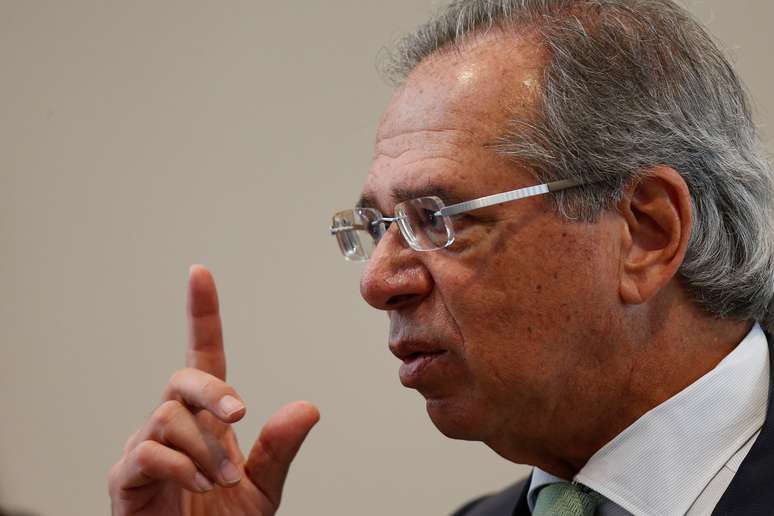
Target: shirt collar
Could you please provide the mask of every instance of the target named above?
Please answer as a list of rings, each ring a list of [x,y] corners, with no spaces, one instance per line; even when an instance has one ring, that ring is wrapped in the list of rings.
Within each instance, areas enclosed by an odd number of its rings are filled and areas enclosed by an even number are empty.
[[[742,342],[713,369],[670,399],[648,411],[594,454],[573,479],[591,488],[633,514],[685,514],[712,478],[744,443],[760,429],[765,419],[768,398],[769,366],[767,339],[757,322]],[[565,480],[534,467],[527,499],[530,510],[534,508],[539,489],[545,485]]]

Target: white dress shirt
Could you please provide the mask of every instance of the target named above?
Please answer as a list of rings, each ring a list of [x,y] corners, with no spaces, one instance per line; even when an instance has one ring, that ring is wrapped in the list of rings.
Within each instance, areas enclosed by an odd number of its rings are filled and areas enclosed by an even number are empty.
[[[758,435],[766,416],[770,372],[767,340],[760,326],[756,324],[742,342],[713,369],[676,395],[647,412],[594,454],[572,480],[595,490],[607,499],[597,509],[597,515],[608,516],[705,516],[711,514]],[[528,494],[528,506],[533,511],[539,488],[563,480],[534,467]]]

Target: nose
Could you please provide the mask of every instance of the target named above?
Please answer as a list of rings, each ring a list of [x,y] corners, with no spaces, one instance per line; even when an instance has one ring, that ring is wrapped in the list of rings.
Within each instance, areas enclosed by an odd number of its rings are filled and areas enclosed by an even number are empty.
[[[398,232],[398,228],[394,226],[384,235],[374,251],[361,278],[360,287],[361,295],[365,301],[375,308],[382,310],[395,310],[419,303],[428,296],[433,287],[433,281],[429,271],[418,257],[418,253],[407,246]]]

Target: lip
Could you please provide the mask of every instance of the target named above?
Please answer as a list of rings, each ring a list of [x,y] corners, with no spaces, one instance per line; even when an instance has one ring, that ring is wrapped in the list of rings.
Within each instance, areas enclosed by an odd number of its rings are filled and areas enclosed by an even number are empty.
[[[404,340],[390,343],[389,347],[392,353],[403,362],[399,370],[399,377],[402,385],[411,388],[417,388],[428,383],[433,370],[447,357],[448,351],[433,343],[422,341],[413,341]]]
[[[389,344],[390,351],[399,359],[405,363],[406,361],[414,358],[418,355],[431,355],[446,351],[445,349],[437,345],[425,341],[407,340],[400,340]]]
[[[406,387],[417,388],[427,383],[434,369],[445,360],[448,354],[444,349],[436,352],[426,353],[416,353],[404,358],[399,370],[399,377],[402,384]]]

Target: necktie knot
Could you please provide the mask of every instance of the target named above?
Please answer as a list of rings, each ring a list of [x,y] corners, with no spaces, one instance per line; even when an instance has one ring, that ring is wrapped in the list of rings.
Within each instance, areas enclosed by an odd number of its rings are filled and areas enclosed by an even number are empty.
[[[533,516],[594,516],[597,505],[604,499],[601,495],[580,484],[565,482],[560,482],[544,486],[539,492],[533,512]]]

